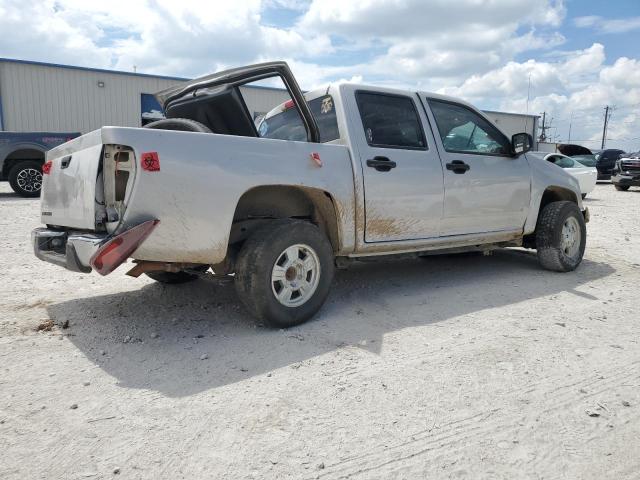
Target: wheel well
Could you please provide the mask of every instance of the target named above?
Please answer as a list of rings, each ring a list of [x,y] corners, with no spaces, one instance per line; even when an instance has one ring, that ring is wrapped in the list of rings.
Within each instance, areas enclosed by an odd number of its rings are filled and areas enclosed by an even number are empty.
[[[577,204],[577,198],[574,192],[560,187],[548,187],[544,192],[540,202],[539,213],[547,204],[557,201],[569,201],[573,202]]]
[[[9,172],[13,166],[22,161],[31,160],[40,162],[44,164],[45,156],[45,152],[36,149],[30,148],[26,148],[24,149],[19,149],[12,152],[5,158],[3,165],[2,171],[2,175],[5,179],[8,176]]]
[[[545,207],[550,203],[558,201],[570,201],[577,204],[577,198],[574,192],[561,187],[548,187],[543,193],[538,211],[537,217],[539,218],[540,214]],[[535,248],[535,231],[523,237],[523,246],[527,248]]]
[[[336,252],[339,247],[339,237],[337,217],[333,200],[329,193],[319,189],[305,187],[283,186],[261,186],[252,189],[244,193],[240,199],[235,210],[229,243],[236,244],[243,242],[257,228],[274,219],[291,218],[304,219],[313,223],[323,230]]]

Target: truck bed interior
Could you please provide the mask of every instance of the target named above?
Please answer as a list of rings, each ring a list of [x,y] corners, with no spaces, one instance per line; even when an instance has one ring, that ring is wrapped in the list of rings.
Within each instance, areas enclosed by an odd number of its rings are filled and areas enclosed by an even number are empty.
[[[257,137],[258,135],[255,125],[238,86],[232,85],[224,85],[214,89],[204,89],[169,104],[166,110],[166,118],[185,118],[197,121],[205,125],[214,133],[242,136]]]

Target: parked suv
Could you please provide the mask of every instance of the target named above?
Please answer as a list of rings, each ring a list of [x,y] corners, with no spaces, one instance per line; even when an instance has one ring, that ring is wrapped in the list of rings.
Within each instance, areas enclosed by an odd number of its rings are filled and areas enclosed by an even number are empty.
[[[617,190],[622,191],[626,191],[632,186],[640,186],[640,152],[635,152],[635,153],[623,155],[616,163],[611,180]]]
[[[623,150],[615,149],[606,149],[596,153],[596,167],[598,171],[598,180],[605,180],[610,179],[617,160],[625,153]]]

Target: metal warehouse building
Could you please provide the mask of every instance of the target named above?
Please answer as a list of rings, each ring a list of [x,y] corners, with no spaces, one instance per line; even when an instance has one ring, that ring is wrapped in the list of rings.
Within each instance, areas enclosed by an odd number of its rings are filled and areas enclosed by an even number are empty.
[[[114,71],[0,58],[0,131],[31,132],[78,132],[85,133],[106,125],[138,127],[149,121],[159,118],[160,108],[153,96],[156,92],[188,80],[183,78]],[[249,109],[255,117],[268,111],[289,98],[285,90],[273,88],[248,86],[241,88]]]
[[[76,132],[85,133],[106,125],[138,127],[161,116],[161,110],[152,94],[168,87],[189,80],[184,78],[97,69],[0,58],[0,131],[29,132]],[[241,87],[249,109],[254,117],[267,112],[288,99],[288,93],[282,89],[252,86]],[[490,119],[507,135],[525,131],[531,134],[535,142],[538,116],[490,111],[485,111]]]

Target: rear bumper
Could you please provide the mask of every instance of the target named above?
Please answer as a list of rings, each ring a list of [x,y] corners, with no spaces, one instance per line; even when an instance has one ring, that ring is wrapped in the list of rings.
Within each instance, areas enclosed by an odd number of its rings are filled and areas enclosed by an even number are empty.
[[[93,234],[81,232],[75,232],[59,231],[46,228],[38,228],[32,231],[32,242],[34,250],[34,254],[41,260],[63,267],[75,272],[88,273],[92,271],[90,264],[90,259],[107,237],[107,234]]]
[[[621,185],[636,186],[640,186],[640,173],[636,174],[625,174],[620,173],[612,175],[611,179],[613,184]]]

